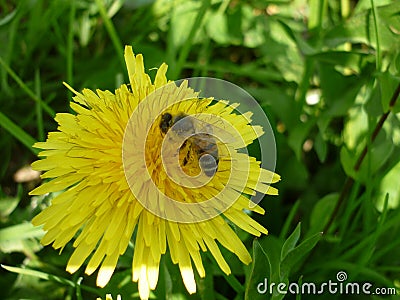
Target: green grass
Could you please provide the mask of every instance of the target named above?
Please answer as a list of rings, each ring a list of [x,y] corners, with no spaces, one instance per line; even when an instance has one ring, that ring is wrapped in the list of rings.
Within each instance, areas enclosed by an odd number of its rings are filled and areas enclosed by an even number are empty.
[[[335,280],[338,271],[345,271],[350,282],[370,282],[375,287],[400,288],[400,214],[398,181],[400,177],[400,106],[398,98],[400,79],[400,5],[398,1],[351,0],[201,1],[140,1],[82,0],[68,1],[22,1],[0,1],[0,182],[0,250],[2,299],[92,299],[110,293],[129,299],[137,297],[137,285],[130,282],[131,248],[127,251],[111,281],[104,289],[96,288],[95,276],[87,277],[80,269],[74,276],[65,272],[65,264],[73,248],[70,244],[60,253],[38,243],[42,230],[31,228],[29,221],[51,197],[31,197],[26,194],[39,182],[16,183],[13,178],[14,173],[36,159],[32,143],[45,140],[47,132],[56,130],[55,113],[70,111],[69,104],[72,95],[62,84],[63,80],[79,92],[82,88],[115,90],[122,81],[128,82],[123,57],[123,45],[132,45],[135,53],[143,53],[147,72],[154,77],[152,69],[165,62],[170,66],[167,75],[171,80],[201,75],[229,80],[250,92],[265,110],[275,134],[278,157],[276,170],[282,177],[278,197],[266,197],[261,203],[267,212],[265,216],[253,216],[270,231],[270,235],[256,239],[242,232],[238,233],[253,256],[253,264],[244,266],[226,251],[222,250],[234,273],[225,277],[210,256],[203,255],[207,279],[197,278],[199,291],[190,297],[185,290],[177,267],[165,256],[162,261],[158,286],[153,296],[164,299],[281,299],[284,295],[259,295],[256,285],[266,278],[275,282],[324,282]],[[346,296],[325,294],[321,296],[287,294],[286,299],[341,299]],[[398,299],[398,296],[358,295],[355,299]],[[311,93],[319,95],[318,103],[309,104]]]

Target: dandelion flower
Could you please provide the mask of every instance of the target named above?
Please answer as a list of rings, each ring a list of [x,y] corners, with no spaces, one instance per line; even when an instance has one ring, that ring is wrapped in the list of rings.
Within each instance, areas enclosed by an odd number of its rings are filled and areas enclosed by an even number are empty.
[[[184,284],[190,294],[197,292],[192,262],[200,277],[206,276],[200,252],[210,251],[223,273],[230,274],[230,268],[220,251],[218,243],[236,255],[243,263],[248,264],[251,260],[249,253],[228,222],[256,236],[267,234],[267,230],[251,218],[248,211],[264,214],[264,209],[252,204],[248,197],[258,192],[274,195],[278,191],[269,185],[280,180],[279,175],[260,167],[260,162],[238,150],[251,143],[263,133],[262,127],[251,125],[251,113],[240,114],[234,113],[237,106],[226,101],[215,101],[211,98],[201,98],[184,80],[180,86],[166,79],[167,64],[162,64],[158,70],[153,83],[145,72],[142,55],[135,55],[129,46],[124,49],[130,84],[119,87],[115,92],[85,89],[80,93],[67,86],[75,95],[70,105],[76,114],[58,113],[55,118],[59,125],[57,132],[50,132],[46,141],[37,143],[33,146],[44,150],[38,155],[45,158],[32,163],[33,169],[44,172],[40,177],[51,180],[31,191],[31,196],[61,191],[51,202],[50,206],[37,215],[31,222],[35,225],[42,225],[46,233],[41,242],[44,246],[51,244],[56,249],[61,249],[73,239],[74,251],[67,264],[67,271],[74,274],[88,258],[85,273],[89,275],[98,270],[97,285],[103,287],[108,283],[115,269],[120,255],[124,254],[130,241],[134,238],[134,253],[132,265],[132,280],[137,283],[141,299],[148,299],[150,291],[156,289],[161,256],[168,251],[174,264],[178,264]],[[202,133],[192,132],[192,136],[183,141],[167,143],[176,139],[178,115],[180,120],[189,117],[190,124],[213,124],[210,130]],[[200,154],[206,154],[214,159],[216,166],[214,174],[205,174],[200,159]],[[214,139],[212,135],[221,135]]]

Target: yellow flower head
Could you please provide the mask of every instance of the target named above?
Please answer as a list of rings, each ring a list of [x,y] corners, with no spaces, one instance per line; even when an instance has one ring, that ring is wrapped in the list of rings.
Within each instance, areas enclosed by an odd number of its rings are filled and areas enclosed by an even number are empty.
[[[254,235],[267,234],[267,230],[252,219],[245,209],[263,214],[263,209],[250,201],[248,197],[256,193],[277,194],[277,190],[269,185],[279,180],[279,175],[260,167],[260,163],[240,150],[263,134],[262,127],[251,125],[251,113],[239,114],[234,112],[238,105],[201,97],[184,80],[179,86],[173,82],[168,83],[165,75],[168,65],[162,64],[158,70],[153,84],[144,70],[142,55],[134,55],[131,47],[127,46],[124,53],[131,85],[123,85],[113,93],[99,90],[93,91],[85,89],[80,94],[67,85],[75,94],[71,107],[77,114],[57,114],[58,131],[49,133],[46,142],[35,143],[35,147],[43,149],[39,156],[46,157],[31,164],[35,170],[45,171],[41,178],[53,178],[32,191],[30,195],[40,195],[52,192],[63,191],[52,200],[51,205],[32,220],[34,225],[42,225],[46,233],[42,240],[43,245],[52,244],[55,249],[62,248],[75,236],[74,250],[66,269],[73,274],[90,257],[85,272],[90,275],[98,268],[97,286],[103,287],[108,283],[115,269],[119,256],[124,253],[136,229],[132,267],[132,278],[138,285],[141,299],[148,299],[150,290],[156,289],[161,256],[168,248],[173,263],[178,264],[185,286],[190,294],[196,291],[192,261],[200,277],[204,277],[205,273],[200,252],[210,251],[220,267],[226,274],[230,274],[230,268],[221,253],[216,241],[239,257],[241,261],[247,264],[252,260],[248,252],[226,220]]]

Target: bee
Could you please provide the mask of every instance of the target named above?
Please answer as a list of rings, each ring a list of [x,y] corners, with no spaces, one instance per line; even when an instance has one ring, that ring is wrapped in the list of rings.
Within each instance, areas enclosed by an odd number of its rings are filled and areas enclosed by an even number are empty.
[[[161,116],[161,120],[159,126],[162,133],[165,134],[171,129],[178,137],[185,139],[179,150],[180,151],[187,151],[185,156],[183,158],[182,165],[185,166],[192,160],[196,160],[202,170],[206,176],[211,177],[215,174],[218,168],[219,158],[218,148],[216,140],[212,134],[212,129],[210,124],[206,124],[202,130],[199,129],[196,123],[196,119],[183,113],[174,116],[169,113],[165,113]]]

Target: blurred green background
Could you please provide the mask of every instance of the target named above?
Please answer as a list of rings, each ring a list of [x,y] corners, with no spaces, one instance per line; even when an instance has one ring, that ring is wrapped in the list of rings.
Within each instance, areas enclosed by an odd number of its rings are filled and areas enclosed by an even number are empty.
[[[137,299],[137,284],[130,281],[132,249],[128,249],[110,283],[103,290],[95,287],[95,275],[88,277],[81,270],[71,276],[64,269],[72,250],[69,244],[61,254],[49,247],[42,248],[38,242],[43,233],[28,222],[45,206],[46,199],[26,195],[41,180],[26,167],[36,159],[32,143],[45,140],[47,132],[56,130],[54,113],[69,111],[70,92],[62,85],[63,80],[79,91],[84,88],[113,90],[127,80],[123,58],[123,45],[133,45],[135,53],[144,53],[146,71],[153,77],[162,62],[169,64],[167,76],[171,80],[196,76],[207,76],[227,80],[243,88],[255,97],[267,114],[275,134],[278,157],[276,170],[282,177],[279,197],[267,197],[260,203],[266,210],[266,216],[253,216],[269,229],[270,235],[256,239],[238,230],[240,236],[253,256],[253,264],[244,267],[229,251],[222,251],[234,272],[231,276],[224,276],[207,252],[203,257],[207,275],[205,279],[196,278],[199,292],[191,297],[185,290],[178,270],[166,255],[162,261],[158,286],[152,297],[160,299],[282,299],[285,295],[257,293],[257,285],[266,278],[271,282],[335,282],[338,271],[345,271],[349,282],[369,282],[389,294],[400,287],[400,120],[398,95],[400,60],[400,0],[274,0],[139,1],[107,0],[85,1],[0,0],[0,262],[15,269],[0,269],[1,299],[94,299],[107,293],[121,294],[123,299]],[[285,299],[398,299],[398,295],[350,295],[325,293],[321,295],[286,295]]]

